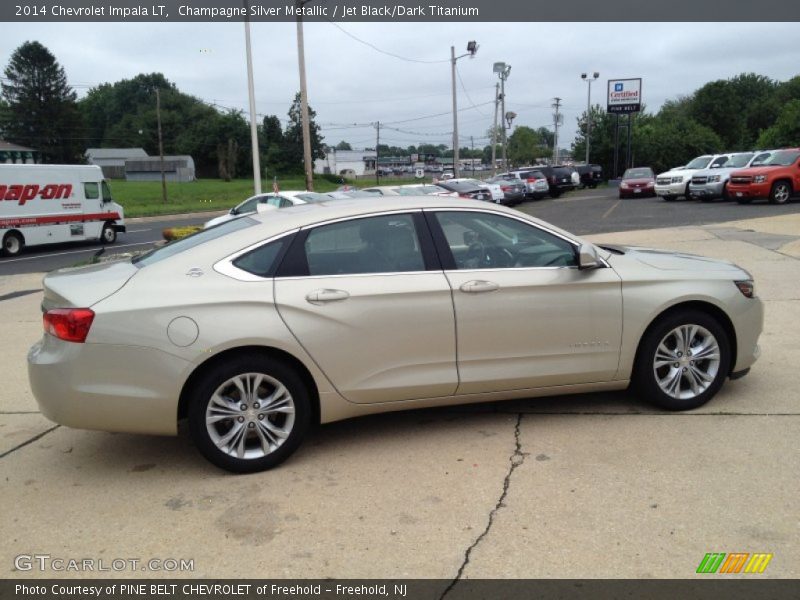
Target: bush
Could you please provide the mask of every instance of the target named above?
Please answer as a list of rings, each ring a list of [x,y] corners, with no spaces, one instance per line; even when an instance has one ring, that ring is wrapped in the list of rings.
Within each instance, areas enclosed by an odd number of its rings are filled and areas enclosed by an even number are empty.
[[[178,240],[186,237],[202,230],[202,226],[186,226],[180,227],[167,228],[162,231],[162,235],[167,242]]]

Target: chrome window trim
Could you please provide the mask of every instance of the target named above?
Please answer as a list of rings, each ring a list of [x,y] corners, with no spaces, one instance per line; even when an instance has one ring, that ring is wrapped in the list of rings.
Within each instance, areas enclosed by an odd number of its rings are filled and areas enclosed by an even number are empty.
[[[421,271],[398,271],[386,272],[364,273],[353,273],[322,275],[292,276],[274,278],[281,281],[294,280],[328,279],[333,278],[356,277],[375,277],[400,276],[430,274],[442,274],[443,270],[425,270]]]
[[[258,282],[271,281],[273,277],[262,277],[241,269],[233,264],[233,261],[245,254],[260,247],[278,240],[284,237],[297,233],[300,229],[296,228],[288,231],[283,232],[265,240],[262,240],[248,246],[220,260],[213,264],[213,270],[221,274],[240,281],[249,282]]]
[[[336,223],[352,220],[390,215],[395,214],[410,214],[422,212],[423,208],[406,208],[404,209],[396,209],[355,215],[351,215],[344,217],[340,217],[303,226],[299,228],[302,231]]]

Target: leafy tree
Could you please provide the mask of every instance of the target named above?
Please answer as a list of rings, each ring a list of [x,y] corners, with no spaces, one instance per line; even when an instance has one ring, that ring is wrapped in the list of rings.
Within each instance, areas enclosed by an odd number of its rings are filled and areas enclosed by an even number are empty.
[[[795,147],[800,146],[800,99],[795,99],[790,101],[784,106],[774,124],[762,132],[758,140],[757,144],[759,148],[768,148]]]
[[[287,171],[299,173],[303,172],[304,166],[304,156],[301,117],[301,102],[300,95],[298,91],[288,112],[289,122],[284,133],[282,148],[285,164]],[[316,114],[314,110],[308,106],[311,149],[311,156],[312,160],[324,157],[320,127],[314,121]]]
[[[541,146],[539,138],[536,133],[532,128],[525,126],[517,126],[512,134],[508,138],[507,156],[513,164],[517,165],[532,164],[541,154]]]
[[[352,149],[351,145],[348,142],[344,141],[340,141],[335,147],[336,150],[343,151],[351,151]]]
[[[285,162],[282,150],[284,136],[279,118],[274,115],[269,115],[264,117],[261,128],[259,139],[262,170],[266,168],[267,176],[274,176],[285,171]]]
[[[0,113],[2,134],[10,141],[39,150],[46,161],[58,163],[73,163],[81,161],[83,152],[82,127],[76,103],[76,95],[67,82],[66,73],[49,50],[37,41],[24,43],[14,51],[4,72],[6,81],[2,83],[2,95],[5,105]]]

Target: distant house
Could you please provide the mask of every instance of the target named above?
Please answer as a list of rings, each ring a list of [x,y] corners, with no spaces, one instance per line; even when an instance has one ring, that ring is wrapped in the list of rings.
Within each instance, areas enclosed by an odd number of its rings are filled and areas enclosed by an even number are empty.
[[[315,160],[314,165],[314,172],[321,174],[333,174],[347,177],[360,176],[370,174],[374,174],[376,169],[376,152],[372,150],[336,150],[331,148],[327,150],[325,158]]]
[[[2,140],[0,140],[0,164],[32,164],[39,163],[41,159],[40,153],[34,149],[22,146]]]
[[[125,160],[124,165],[126,181],[156,181],[161,179],[161,159],[157,156],[146,156],[142,158],[132,158]],[[187,155],[178,155],[174,156],[164,156],[164,166],[165,180],[173,182],[190,182],[195,180],[195,165],[192,157]]]
[[[149,156],[143,148],[88,148],[85,153],[89,164],[100,166],[103,172],[104,177],[112,179],[125,179],[125,160],[133,158],[145,158]]]

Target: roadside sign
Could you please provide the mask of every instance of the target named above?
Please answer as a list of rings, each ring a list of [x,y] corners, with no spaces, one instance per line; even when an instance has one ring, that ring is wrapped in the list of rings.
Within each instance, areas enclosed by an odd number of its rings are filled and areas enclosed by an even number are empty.
[[[422,168],[417,168],[415,171],[415,177],[418,179],[423,179],[425,175],[424,173],[424,169]]]
[[[631,78],[629,79],[622,79],[608,80],[607,107],[607,113],[621,113],[625,114],[639,112],[641,111],[641,96],[642,78]]]

